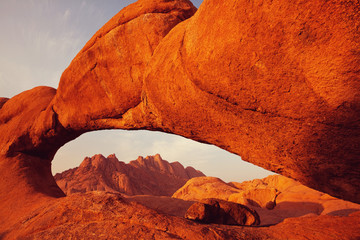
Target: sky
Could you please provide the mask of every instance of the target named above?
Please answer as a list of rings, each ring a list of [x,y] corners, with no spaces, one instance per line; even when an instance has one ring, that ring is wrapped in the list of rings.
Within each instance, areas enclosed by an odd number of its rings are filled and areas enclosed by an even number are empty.
[[[133,0],[13,0],[0,0],[0,72],[0,97],[10,97],[37,86],[49,86],[57,88],[61,74],[80,50],[96,31],[100,28],[113,16],[124,7],[136,1]],[[87,133],[68,143],[57,152],[52,164],[53,174],[78,166],[85,157],[100,154],[107,156],[114,153],[120,161],[128,162],[140,156],[154,155],[158,153],[166,160],[170,162],[178,161],[185,166],[192,166],[210,176],[219,177],[225,181],[241,181],[264,177],[272,173],[247,162],[242,161],[240,157],[214,146],[196,142],[179,136],[157,132],[144,131],[106,130]],[[202,0],[192,1],[197,8]]]

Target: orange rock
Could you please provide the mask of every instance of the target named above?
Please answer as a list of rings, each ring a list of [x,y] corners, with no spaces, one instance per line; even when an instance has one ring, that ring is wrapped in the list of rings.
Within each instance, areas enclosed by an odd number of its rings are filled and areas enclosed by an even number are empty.
[[[352,213],[360,211],[360,205],[350,202],[335,198],[323,193],[309,188],[291,179],[278,175],[274,175],[261,179],[257,179],[240,183],[232,182],[227,184],[216,178],[208,177],[200,177],[189,180],[184,186],[174,193],[173,198],[195,201],[202,201],[203,199],[212,198],[221,199],[245,205],[256,210],[261,219],[261,225],[277,224],[289,218],[306,216],[310,214],[314,216],[322,215],[341,216],[347,216]]]
[[[196,9],[188,0],[140,0],[121,11],[99,30],[74,59],[62,75],[57,92],[53,91],[48,98],[40,96],[45,102],[38,101],[40,108],[31,113],[33,117],[15,112],[17,119],[22,118],[24,125],[18,129],[17,124],[11,125],[8,120],[16,117],[8,111],[20,97],[9,100],[1,110],[3,134],[1,154],[11,155],[19,152],[39,156],[49,161],[60,146],[87,131],[112,128],[161,130],[216,145],[241,156],[245,160],[281,174],[294,178],[311,187],[354,202],[360,202],[358,149],[360,149],[359,118],[359,66],[356,52],[359,46],[357,26],[359,22],[358,3],[341,4],[336,2],[326,3],[316,1],[290,3],[280,0],[253,5],[245,1],[234,2],[229,1],[207,0],[192,18]]]
[[[319,216],[311,216],[300,218],[290,218],[279,224],[274,226],[272,226],[264,231],[271,235],[273,239],[317,239],[321,240],[334,239],[342,239],[346,240],[351,239],[358,239],[360,235],[360,212],[351,214],[347,217],[343,217]]]
[[[228,197],[232,194],[240,192],[238,189],[232,187],[221,180],[221,179],[213,177],[197,177],[193,178],[186,182],[186,184],[176,191],[172,196],[173,198],[177,198],[190,201],[197,201],[208,198],[215,198],[219,199],[228,200]]]
[[[0,110],[2,107],[9,99],[7,98],[0,97]]]
[[[3,240],[18,239],[109,239],[115,238],[126,239],[147,239],[151,238],[160,239],[208,239],[212,240],[239,239],[290,239],[299,240],[312,238],[317,239],[335,240],[340,239],[356,239],[360,234],[360,218],[359,214],[354,213],[347,217],[320,216],[289,219],[282,223],[271,227],[258,227],[230,226],[214,224],[201,224],[182,218],[159,213],[137,203],[131,202],[117,194],[113,194],[101,192],[94,192],[83,194],[75,194],[62,198],[43,201],[29,215],[25,215],[20,218],[18,223],[14,225],[5,232],[2,224],[0,227],[0,235]]]
[[[205,199],[200,202],[196,202],[190,206],[185,215],[185,218],[196,221],[206,223],[213,223],[231,225],[242,225],[251,226],[260,224],[260,219],[258,215],[255,210],[249,208],[243,205],[218,199],[212,199]]]
[[[142,96],[143,76],[146,68],[158,44],[174,26],[193,15],[197,9],[188,0],[169,1],[165,0],[140,0],[128,6],[118,13],[95,34],[73,60],[69,67],[63,73],[59,84],[58,93],[53,102],[55,110],[59,116],[59,121],[67,128],[83,130],[90,130],[104,128],[115,128],[113,119],[119,119],[142,102]],[[130,123],[132,129],[138,124]]]
[[[197,10],[189,1],[183,0],[170,1],[164,0],[141,0],[121,11],[104,26],[89,42],[75,58],[62,76],[58,90],[47,87],[38,87],[22,93],[6,101],[0,109],[0,173],[2,177],[0,184],[0,202],[4,203],[0,209],[0,224],[5,230],[21,217],[29,213],[42,201],[46,201],[50,198],[64,196],[63,192],[58,188],[51,174],[51,161],[56,152],[61,146],[77,137],[86,131],[114,127],[111,119],[121,117],[124,113],[141,102],[142,82],[142,75],[158,43],[174,26],[192,15]]]
[[[260,179],[242,183],[230,182],[232,183],[224,183],[221,179],[212,177],[198,177],[190,180],[173,194],[172,198],[177,198],[185,200],[196,201],[209,198],[215,198],[233,202],[245,205],[272,209],[276,205],[275,201],[277,196],[280,192],[274,187],[276,186],[271,187],[264,183],[265,179],[261,180]],[[255,185],[254,182],[258,182]]]
[[[160,213],[168,214],[173,216],[184,217],[188,209],[194,202],[192,201],[187,201],[180,199],[173,198],[166,196],[141,195],[137,195],[129,196],[124,195],[124,197],[130,201],[136,202],[141,204]]]
[[[270,209],[270,210],[274,208],[276,204],[276,198],[279,193],[277,189],[273,188],[267,188],[263,187],[265,188],[255,188],[245,189],[239,193],[237,193],[231,194],[228,198],[229,201],[241,203],[264,208]],[[244,201],[244,203],[241,202]]]
[[[231,236],[238,237],[244,234],[214,226],[208,230],[202,225],[191,222],[182,218],[160,214],[154,211],[134,202],[130,202],[123,198],[118,194],[113,194],[101,192],[93,192],[84,194],[75,194],[54,201],[49,201],[32,212],[30,216],[21,218],[18,224],[14,225],[11,233],[0,232],[2,239],[79,239],[109,239],[113,238],[126,239],[148,239],[152,237],[159,239],[224,239],[232,232]]]
[[[86,157],[79,167],[71,169],[55,175],[55,179],[60,188],[68,195],[79,192],[98,191],[103,191],[123,193],[129,195],[143,195],[170,196],[178,189],[184,185],[191,177],[194,172],[188,173],[180,163],[176,163],[176,168],[173,168],[173,164],[163,160],[159,154],[154,156],[140,157],[136,160],[132,161],[128,164],[119,161],[115,155],[111,155],[106,158],[101,155],[96,155],[91,158]],[[205,176],[199,171],[195,170],[197,176]],[[179,171],[180,168],[184,171]]]
[[[146,104],[154,115],[160,128],[189,138],[214,144],[239,155],[245,160],[267,169],[298,180],[308,186],[348,200],[360,203],[360,180],[359,168],[360,131],[359,125],[360,119],[359,46],[359,2],[350,1],[346,4],[334,1],[326,3],[317,1],[291,2],[280,0],[255,3],[250,1],[236,1],[208,0],[203,2],[200,8],[192,18],[176,26],[158,46],[150,63],[145,80]]]
[[[39,87],[22,93],[6,101],[0,109],[0,173],[2,177],[0,184],[0,201],[6,205],[0,209],[0,232],[10,231],[8,227],[18,221],[19,216],[27,215],[39,205],[63,194],[52,178],[50,168],[52,157],[61,146],[87,131],[116,128],[157,130],[177,134],[194,140],[213,144],[241,156],[245,160],[273,171],[298,180],[306,185],[334,196],[360,203],[359,158],[360,141],[359,26],[359,3],[355,1],[298,1],[292,2],[281,0],[255,2],[251,1],[205,0],[198,12],[188,0],[140,0],[119,13],[94,35],[63,73],[57,90],[45,87]],[[340,218],[347,227],[358,215]],[[330,225],[345,236],[349,231]],[[325,223],[329,220],[328,216],[321,216],[316,219]],[[63,233],[65,226],[53,230],[55,234]],[[37,236],[43,238],[41,229],[35,227]],[[323,236],[330,236],[331,231],[322,231]],[[315,233],[310,227],[309,232]]]

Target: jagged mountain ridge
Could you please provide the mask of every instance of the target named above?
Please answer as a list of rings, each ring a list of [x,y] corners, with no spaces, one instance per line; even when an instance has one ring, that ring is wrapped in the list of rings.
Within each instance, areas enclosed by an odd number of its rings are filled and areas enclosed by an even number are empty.
[[[118,160],[114,154],[108,156],[107,158],[100,154],[90,157],[86,157],[80,165],[81,166],[56,174],[54,177],[58,185],[67,195],[78,192],[97,191],[119,192],[129,195],[143,195],[166,196],[171,196],[175,191],[181,187],[190,179],[194,177],[205,176],[203,173],[191,167],[184,167],[181,163],[177,162],[170,163],[162,159],[160,155],[141,157],[141,156],[127,164]]]

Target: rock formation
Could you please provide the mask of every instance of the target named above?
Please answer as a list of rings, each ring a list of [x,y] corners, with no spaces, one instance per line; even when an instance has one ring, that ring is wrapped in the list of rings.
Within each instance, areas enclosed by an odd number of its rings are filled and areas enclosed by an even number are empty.
[[[192,204],[196,202],[192,201],[187,201],[180,199],[173,198],[166,196],[141,195],[135,195],[131,196],[124,196],[128,201],[133,202],[139,203],[143,205],[160,213],[163,213],[169,215],[181,217],[184,217],[187,211]]]
[[[227,198],[233,194],[240,193],[239,189],[235,188],[232,186],[226,183],[219,178],[213,177],[200,177],[191,179],[183,186],[174,193],[172,197],[181,199],[186,200],[194,201],[209,198],[216,198],[225,200],[229,200]]]
[[[239,183],[234,182],[226,183],[219,178],[211,177],[198,177],[190,180],[181,188],[176,191],[173,195],[173,197],[189,201],[194,201],[211,198],[221,199],[255,207],[260,207],[270,209],[274,208],[276,204],[276,198],[280,193],[276,185],[269,185],[262,181],[257,184],[247,183],[249,182]],[[258,180],[254,180],[255,183]]]
[[[44,163],[51,160],[57,149],[65,143],[87,131],[112,128],[133,129],[148,129],[170,132],[196,140],[213,144],[240,155],[245,160],[281,174],[292,177],[313,188],[359,203],[359,151],[360,147],[359,118],[359,77],[358,42],[359,4],[354,2],[343,4],[333,2],[324,4],[316,1],[290,3],[280,0],[253,5],[245,1],[236,2],[233,7],[233,1],[206,0],[192,18],[197,9],[188,1],[141,0],[121,11],[99,30],[82,49],[62,75],[58,90],[41,87],[23,93],[7,101],[1,110],[1,128],[4,133],[0,139],[2,156],[13,156],[18,154],[43,158]]]
[[[260,219],[256,211],[245,206],[240,204],[235,203],[217,199],[205,199],[200,202],[197,202],[190,206],[185,215],[185,218],[192,220],[201,222],[206,223],[213,223],[231,225],[251,226],[260,224]]]
[[[51,173],[51,161],[57,150],[63,145],[87,131],[99,129],[118,128],[124,128],[131,129],[143,127],[150,121],[142,121],[137,124],[130,124],[128,114],[132,115],[132,108],[141,102],[142,80],[144,69],[151,57],[159,41],[177,24],[195,13],[196,9],[188,0],[167,1],[159,0],[141,0],[119,12],[101,29],[94,36],[72,62],[62,75],[58,90],[47,87],[38,87],[24,92],[6,101],[0,110],[0,171],[2,178],[0,185],[0,201],[5,207],[0,207],[0,232],[17,222],[20,216],[27,215],[43,201],[65,196],[63,192],[59,189]]]
[[[209,198],[220,199],[245,205],[255,210],[259,214],[262,226],[277,224],[289,218],[297,217],[325,215],[336,216],[347,216],[352,213],[360,211],[360,205],[332,197],[327,194],[314,190],[303,185],[298,182],[280,175],[272,175],[263,179],[257,179],[240,183],[235,182],[227,183],[218,178],[208,177],[200,177],[191,179],[181,188],[173,194],[173,198],[181,199],[194,202],[201,202]]]
[[[331,216],[327,215],[313,216],[307,216],[299,218],[290,218],[275,226],[254,228],[250,227],[230,226],[215,224],[200,224],[183,218],[167,214],[168,209],[162,208],[166,214],[157,212],[137,203],[139,197],[143,198],[148,196],[138,196],[134,202],[133,197],[124,198],[118,194],[101,192],[90,192],[88,193],[79,193],[58,199],[53,198],[36,204],[37,206],[30,214],[21,216],[16,224],[4,231],[0,226],[0,237],[5,240],[10,239],[65,239],[69,238],[78,239],[109,239],[113,238],[126,239],[146,239],[150,238],[161,239],[212,239],[216,240],[235,239],[257,239],[309,239],[309,237],[321,240],[356,239],[360,236],[360,212],[354,212],[346,216]],[[149,196],[151,200],[146,202],[153,207],[160,198],[162,204],[168,205],[168,197]],[[179,204],[180,199],[171,199],[175,204]]]
[[[359,39],[360,6],[358,2],[350,1],[346,4],[335,1],[325,3],[316,1],[301,1],[291,2],[280,0],[259,2],[206,0],[192,18],[174,28],[158,46],[151,61],[145,80],[146,104],[156,116],[162,129],[194,139],[214,144],[239,155],[245,160],[267,169],[298,180],[311,187],[354,202],[360,202],[360,161],[360,130],[359,126],[360,114]]]
[[[242,232],[237,229],[231,229],[215,226],[208,228],[201,224],[197,224],[183,218],[160,214],[154,211],[134,202],[129,202],[118,194],[114,194],[101,192],[93,192],[84,194],[74,194],[64,198],[50,201],[33,211],[30,217],[25,217],[21,218],[18,224],[14,226],[11,232],[7,234],[5,239],[92,239],[169,239],[229,239],[230,236],[239,239],[248,236],[246,239],[254,239],[259,234],[246,231]],[[5,236],[0,231],[0,237]],[[81,224],[78,222],[81,218]]]
[[[4,98],[0,97],[0,110],[4,104],[9,100],[8,98]]]
[[[289,218],[296,217],[325,215],[336,216],[347,216],[354,212],[360,211],[360,205],[334,198],[328,195],[311,189],[291,179],[278,175],[269,176],[263,179],[257,179],[240,183],[236,182],[225,183],[221,179],[212,177],[199,177],[191,179],[173,195],[173,198],[153,196],[164,190],[164,186],[154,185],[149,185],[146,175],[150,173],[156,178],[155,174],[162,175],[157,179],[164,179],[163,173],[159,172],[159,169],[171,169],[171,165],[180,166],[179,163],[167,163],[158,156],[143,158],[141,157],[127,165],[118,161],[112,154],[107,159],[100,155],[96,155],[92,158],[86,158],[79,168],[71,169],[55,176],[60,187],[69,194],[73,192],[100,191],[122,192],[132,196],[125,196],[128,200],[140,203],[159,212],[181,217],[187,215],[189,219],[197,219],[206,222],[215,222],[210,216],[200,215],[198,210],[201,206],[204,214],[206,209],[211,211],[213,203],[208,206],[208,198],[215,198],[217,202],[224,200],[246,205],[260,214],[262,226],[277,224]],[[119,186],[117,181],[113,181],[120,172],[125,172],[129,176],[133,177],[131,181],[136,183],[127,188],[123,185]],[[218,223],[229,224],[224,212],[219,213],[218,208],[213,211],[212,215],[217,215]],[[136,176],[139,165],[147,170],[139,172],[146,177]],[[173,182],[174,175],[170,177],[166,173],[167,182]],[[182,176],[182,171],[178,171],[175,175]],[[148,194],[136,197],[132,194]],[[195,211],[189,209],[192,204]],[[193,204],[200,200],[201,204]],[[137,180],[139,178],[146,179],[141,181]],[[157,162],[163,164],[154,164]],[[172,171],[166,170],[167,173]]]
[[[204,176],[201,172],[189,167],[185,168],[178,162],[170,163],[164,160],[158,154],[154,156],[140,157],[136,160],[132,161],[128,164],[119,161],[115,155],[111,155],[106,158],[101,155],[96,155],[91,158],[87,157],[82,162],[79,167],[74,168],[55,175],[54,177],[58,185],[63,191],[67,195],[74,193],[80,192],[84,193],[90,191],[104,191],[122,193],[129,195],[143,195],[166,196],[170,196],[187,182],[190,178]]]
[[[139,0],[118,13],[92,37],[63,73],[57,90],[46,87],[38,87],[24,92],[8,100],[1,99],[0,118],[0,173],[2,177],[0,184],[0,201],[5,206],[0,209],[0,232],[18,221],[19,216],[30,214],[38,204],[65,195],[57,186],[51,174],[51,159],[61,146],[86,132],[102,129],[147,129],[174,133],[194,140],[213,144],[241,156],[245,160],[270,170],[298,180],[308,186],[341,198],[360,203],[360,151],[360,85],[359,81],[360,63],[359,17],[360,7],[359,1],[259,1],[205,0],[198,11],[188,0]]]

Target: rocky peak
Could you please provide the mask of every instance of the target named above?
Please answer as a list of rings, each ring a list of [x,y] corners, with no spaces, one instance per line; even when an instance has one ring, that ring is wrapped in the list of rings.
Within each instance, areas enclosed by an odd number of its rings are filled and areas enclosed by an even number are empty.
[[[62,190],[67,194],[97,190],[98,191],[108,191],[125,193],[129,195],[143,194],[152,195],[160,195],[171,196],[175,191],[186,183],[186,181],[195,176],[205,176],[202,172],[198,171],[191,167],[184,168],[180,163],[170,163],[162,158],[159,153],[154,156],[141,157],[141,156],[127,164],[120,162],[114,154],[109,155],[107,158],[100,154],[97,154],[90,158],[86,157],[78,168],[55,175],[55,179]]]
[[[131,161],[130,164],[136,167],[140,167],[156,171],[160,171],[164,173],[171,174],[182,179],[189,179],[191,178],[205,176],[202,172],[197,170],[190,166],[189,166],[185,168],[182,164],[178,162],[174,162],[170,163],[167,161],[162,159],[161,154],[157,154],[153,156],[148,156],[144,158],[141,156],[138,157],[137,160]]]
[[[190,166],[189,166],[185,168],[185,170],[189,179],[192,178],[204,176],[203,173]]]
[[[108,164],[108,159],[104,157],[104,156],[100,154],[97,154],[92,157],[85,157],[82,163],[80,164],[79,169],[82,170],[84,169],[88,170],[89,168],[93,168],[97,169],[102,168]]]

